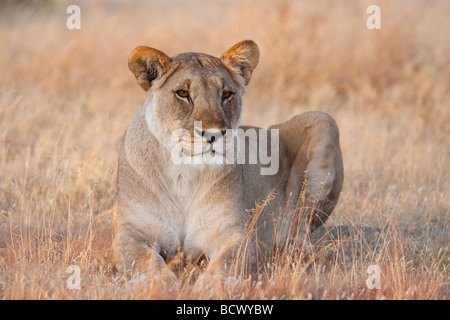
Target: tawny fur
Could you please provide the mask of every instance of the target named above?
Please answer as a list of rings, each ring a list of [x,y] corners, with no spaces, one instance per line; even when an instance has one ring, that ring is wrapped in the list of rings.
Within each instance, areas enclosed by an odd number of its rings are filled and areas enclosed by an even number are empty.
[[[192,165],[188,164],[174,164],[171,160],[171,151],[175,142],[171,133],[184,128],[193,138],[197,133],[193,122],[202,121],[203,130],[216,130],[237,129],[241,118],[243,93],[259,60],[259,50],[254,42],[248,40],[238,43],[218,58],[198,53],[185,53],[170,58],[160,51],[146,47],[138,47],[130,54],[129,67],[147,94],[146,102],[137,112],[126,130],[119,155],[116,206],[114,221],[114,248],[117,266],[121,270],[147,272],[173,279],[174,275],[166,264],[181,251],[187,259],[196,259],[204,254],[210,261],[207,271],[212,274],[223,274],[240,249],[249,225],[255,227],[259,247],[270,248],[290,242],[299,244],[306,238],[308,233],[324,223],[336,205],[343,184],[343,166],[337,125],[329,115],[321,112],[310,112],[299,115],[286,122],[268,128],[279,130],[279,167],[276,175],[261,175],[261,164]],[[248,264],[254,264],[256,243],[249,241]],[[179,89],[189,93],[188,99],[176,95]],[[224,91],[233,92],[231,98],[223,99]],[[254,209],[257,203],[266,205]],[[245,131],[253,127],[240,127]]]

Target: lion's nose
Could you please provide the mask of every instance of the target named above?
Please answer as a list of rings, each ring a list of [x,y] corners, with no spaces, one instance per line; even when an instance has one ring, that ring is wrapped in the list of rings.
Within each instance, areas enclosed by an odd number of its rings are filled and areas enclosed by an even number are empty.
[[[200,131],[200,130],[196,128],[195,130],[197,134],[202,136],[203,137],[210,143],[212,143],[218,139],[226,134],[226,130],[213,129],[209,129],[204,131]]]

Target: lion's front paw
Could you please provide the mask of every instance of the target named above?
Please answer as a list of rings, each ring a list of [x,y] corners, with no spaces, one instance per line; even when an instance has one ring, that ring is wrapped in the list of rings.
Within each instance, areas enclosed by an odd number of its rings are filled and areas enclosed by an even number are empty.
[[[216,274],[206,271],[201,275],[199,277],[193,287],[193,292],[196,297],[203,299],[220,299],[224,298],[223,295],[223,288],[225,284],[226,286],[226,281],[227,277],[221,274]]]
[[[145,298],[154,298],[154,295],[167,297],[168,294],[172,294],[177,292],[180,286],[179,280],[176,276],[172,271],[163,269],[155,272],[149,273],[151,272],[145,273],[135,274],[132,279],[128,281],[127,286],[127,291],[132,291],[139,292],[139,294],[145,296]]]

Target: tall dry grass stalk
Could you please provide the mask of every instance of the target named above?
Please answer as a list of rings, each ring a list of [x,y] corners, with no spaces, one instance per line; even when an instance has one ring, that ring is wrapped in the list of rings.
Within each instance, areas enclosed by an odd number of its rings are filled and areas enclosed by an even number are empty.
[[[3,1],[0,13],[0,93],[0,298],[5,299],[72,299],[201,298],[214,297],[240,299],[448,299],[450,142],[450,45],[448,38],[450,23],[446,15],[450,8],[449,1],[377,1],[382,11],[382,29],[374,31],[366,28],[368,1],[208,1],[181,2],[177,1],[79,1],[82,14],[81,30],[67,30],[66,25],[68,1],[45,1],[45,5],[22,6]],[[193,293],[188,269],[181,272],[182,286],[172,291],[157,281],[127,280],[111,270],[111,210],[114,193],[118,150],[123,132],[144,96],[127,67],[128,53],[138,45],[149,45],[172,55],[189,50],[219,55],[234,43],[247,38],[257,41],[261,51],[261,59],[245,95],[243,123],[266,127],[308,110],[320,110],[330,113],[339,124],[345,169],[345,184],[339,203],[327,224],[312,235],[313,249],[276,254],[257,278],[234,277],[203,294]],[[81,290],[68,290],[66,269],[71,265],[79,266],[81,273]],[[366,285],[369,265],[378,265],[381,272],[381,289],[369,289]]]

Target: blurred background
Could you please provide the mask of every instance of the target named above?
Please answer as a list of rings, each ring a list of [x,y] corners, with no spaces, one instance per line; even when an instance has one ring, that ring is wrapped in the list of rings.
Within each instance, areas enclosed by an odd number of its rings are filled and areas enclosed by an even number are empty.
[[[253,39],[260,46],[261,58],[245,96],[243,123],[265,127],[307,110],[323,110],[335,117],[340,127],[347,174],[358,171],[364,180],[369,169],[385,167],[396,160],[413,165],[418,172],[412,175],[402,172],[400,179],[410,179],[409,184],[425,178],[419,166],[433,167],[429,162],[446,158],[448,150],[450,94],[449,86],[450,66],[450,24],[447,17],[450,7],[449,1],[376,1],[381,9],[381,30],[370,30],[366,28],[367,8],[373,1],[189,1],[105,1],[1,0],[0,5],[0,39],[3,48],[0,52],[1,111],[0,115],[2,168],[9,167],[12,161],[22,161],[28,149],[33,154],[44,158],[71,154],[86,159],[93,150],[92,144],[97,142],[105,148],[112,144],[112,150],[106,150],[108,165],[114,168],[120,139],[132,115],[146,98],[127,66],[128,55],[137,45],[147,45],[163,51],[170,56],[187,51],[204,52],[218,57],[239,40]],[[79,5],[81,12],[81,30],[69,30],[65,23],[70,16],[65,10],[72,4]]]
[[[259,1],[237,0],[100,1],[0,0],[0,248],[14,247],[14,230],[28,230],[29,234],[44,234],[50,239],[67,237],[69,232],[73,241],[63,255],[69,260],[91,245],[110,246],[109,216],[101,214],[110,210],[115,190],[115,172],[121,138],[132,116],[146,98],[127,66],[128,55],[136,46],[145,45],[156,48],[172,56],[182,52],[194,51],[219,56],[238,41],[251,38],[259,45],[261,56],[245,95],[242,123],[265,127],[309,110],[324,110],[335,118],[340,129],[345,171],[344,191],[333,215],[333,224],[347,219],[374,226],[382,225],[380,217],[396,217],[402,228],[418,242],[425,234],[433,245],[448,248],[448,228],[450,165],[450,40],[450,0],[371,0]],[[368,30],[366,8],[374,3],[381,8],[381,30]],[[81,30],[69,30],[65,23],[70,16],[65,9],[74,3],[81,9]]]

